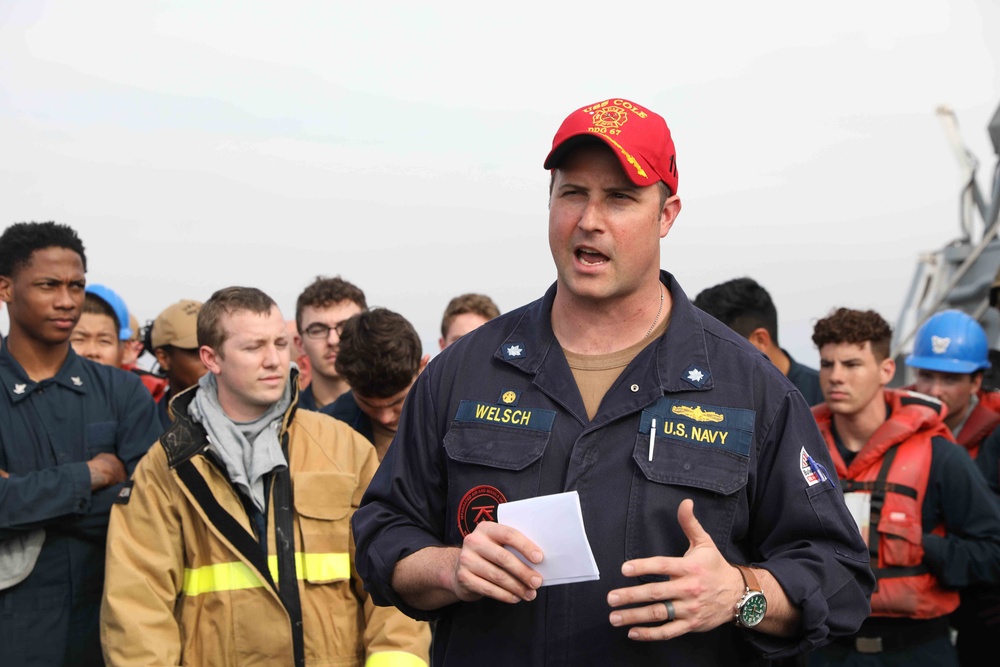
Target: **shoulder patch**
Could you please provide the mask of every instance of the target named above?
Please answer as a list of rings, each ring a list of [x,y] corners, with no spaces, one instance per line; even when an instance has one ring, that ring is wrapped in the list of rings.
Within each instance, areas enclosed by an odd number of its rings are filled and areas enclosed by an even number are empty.
[[[113,502],[115,504],[120,504],[124,505],[129,503],[131,497],[134,483],[134,481],[130,480],[125,482]]]
[[[812,486],[827,481],[833,486],[835,486],[825,467],[814,459],[809,454],[806,449],[802,446],[799,456],[799,464],[802,475],[808,486]]]

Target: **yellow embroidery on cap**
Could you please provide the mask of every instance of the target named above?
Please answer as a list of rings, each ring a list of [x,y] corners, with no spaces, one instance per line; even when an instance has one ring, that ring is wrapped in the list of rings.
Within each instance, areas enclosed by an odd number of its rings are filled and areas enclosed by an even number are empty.
[[[619,107],[611,107],[594,113],[592,121],[595,127],[610,128],[619,128],[628,121],[628,113],[623,109]]]
[[[608,141],[616,146],[622,153],[630,164],[635,167],[637,174],[644,178],[648,178],[647,174],[635,159],[619,144],[611,138],[607,138]]]

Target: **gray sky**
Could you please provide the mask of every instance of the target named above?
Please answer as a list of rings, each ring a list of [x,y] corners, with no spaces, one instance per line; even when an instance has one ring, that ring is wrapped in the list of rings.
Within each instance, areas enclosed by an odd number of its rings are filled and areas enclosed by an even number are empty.
[[[919,253],[938,249],[958,235],[959,172],[934,110],[943,103],[955,109],[965,141],[982,162],[979,180],[985,188],[997,160],[985,129],[1000,101],[1000,7],[992,0],[845,0],[835,3],[772,2],[488,3],[333,2],[4,0],[0,5],[0,199],[4,221],[55,220],[76,227],[88,248],[89,279],[117,290],[142,321],[180,298],[206,299],[219,286],[248,283],[270,292],[290,319],[298,292],[318,274],[341,275],[364,289],[370,304],[398,310],[414,323],[429,352],[436,353],[440,317],[450,297],[469,290],[490,294],[505,312],[539,296],[555,277],[546,237],[548,176],[541,165],[558,124],[571,110],[610,97],[626,97],[665,115],[676,140],[683,212],[663,245],[663,262],[692,297],[705,287],[745,274],[764,284],[778,304],[783,345],[812,366],[817,360],[809,338],[813,322],[837,305],[875,309],[895,323]]]

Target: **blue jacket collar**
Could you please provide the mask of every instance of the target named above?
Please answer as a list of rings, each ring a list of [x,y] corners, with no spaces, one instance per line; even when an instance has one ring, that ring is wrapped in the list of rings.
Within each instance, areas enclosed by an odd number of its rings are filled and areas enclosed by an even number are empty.
[[[713,383],[700,311],[694,307],[674,277],[669,272],[661,271],[660,278],[672,297],[671,320],[666,331],[656,345],[656,363],[657,383],[665,393],[712,389]],[[502,343],[494,354],[495,358],[518,368],[524,372],[534,375],[541,369],[548,355],[560,348],[551,326],[551,312],[557,285],[553,283],[542,298],[528,305],[512,332]]]
[[[10,353],[5,338],[0,345],[0,392],[7,393],[14,404],[18,403],[23,400],[39,387],[45,386],[49,384],[57,384],[80,394],[85,394],[88,377],[84,374],[84,360],[70,347],[67,357],[57,374],[53,377],[37,383],[29,378],[21,365]]]

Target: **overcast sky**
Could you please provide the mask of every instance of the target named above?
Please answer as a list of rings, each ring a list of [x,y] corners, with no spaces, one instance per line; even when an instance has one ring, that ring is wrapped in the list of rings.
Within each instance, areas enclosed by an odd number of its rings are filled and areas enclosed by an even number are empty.
[[[473,290],[491,295],[505,312],[538,297],[556,277],[546,237],[548,176],[541,166],[555,130],[569,111],[612,96],[631,99],[665,115],[676,140],[683,212],[663,245],[663,262],[692,298],[705,287],[745,274],[764,284],[778,304],[782,344],[805,363],[817,364],[809,337],[814,321],[838,305],[876,309],[895,323],[919,253],[938,249],[958,236],[959,169],[934,110],[944,103],[955,110],[965,142],[982,163],[979,181],[986,188],[997,160],[985,129],[1000,103],[1000,8],[994,0],[842,0],[836,3],[772,2],[487,3],[337,2],[3,0],[0,4],[0,206],[3,222],[54,220],[76,227],[88,248],[89,280],[117,290],[142,321],[180,298],[204,299],[226,284],[252,284],[270,293],[291,319],[297,294],[318,274],[339,275],[363,288],[371,305],[395,309],[413,321],[429,352],[436,352],[441,313],[451,296]]]

